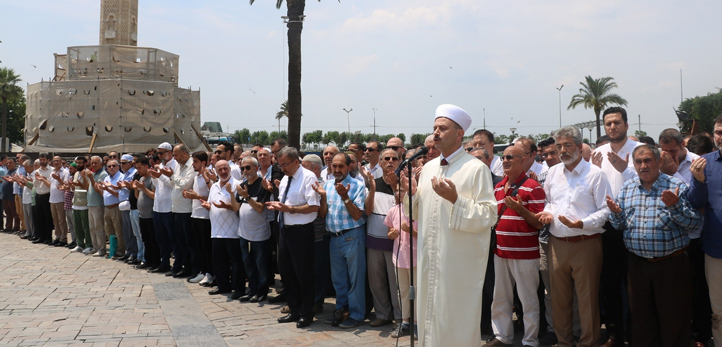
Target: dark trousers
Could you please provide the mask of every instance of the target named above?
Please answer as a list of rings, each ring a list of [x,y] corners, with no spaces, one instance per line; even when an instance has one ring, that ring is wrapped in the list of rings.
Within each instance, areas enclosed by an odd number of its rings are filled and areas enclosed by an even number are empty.
[[[245,293],[245,272],[241,252],[241,246],[238,238],[213,238],[212,243],[213,263],[215,275],[215,280],[220,291],[228,291],[233,290],[239,293]]]
[[[53,225],[51,208],[49,203],[50,193],[46,194],[40,194],[36,195],[36,205],[38,213],[38,222],[41,224],[36,225],[36,233],[39,239],[46,241],[52,240],[52,231],[54,227]]]
[[[689,346],[690,342],[693,294],[691,269],[691,265],[687,254],[683,254],[657,262],[652,262],[630,253],[628,257],[628,287],[630,307],[632,318],[632,341],[635,347],[670,347]]]
[[[158,244],[156,239],[156,235],[154,229],[154,218],[139,218],[139,224],[141,232],[142,240],[144,244],[145,250],[145,262],[153,267],[160,265],[160,253]]]
[[[284,289],[287,294],[287,301],[291,314],[312,318],[314,314],[313,310],[315,293],[314,288],[315,279],[314,274],[314,227],[312,222],[304,225],[287,225],[280,231],[278,253],[279,269],[284,282]]]
[[[321,241],[314,242],[314,273],[315,281],[314,285],[315,299],[314,301],[316,305],[323,305],[325,297],[328,292],[332,290],[331,279],[330,258],[329,249],[330,235],[326,234]]]
[[[494,247],[490,247],[489,250],[488,261],[485,274],[485,278],[482,293],[482,313],[481,326],[482,332],[488,333],[492,333],[491,310],[491,305],[493,301],[494,286],[495,282],[494,261]]]
[[[173,236],[172,248],[175,259],[172,270],[175,272],[179,272],[185,269],[188,271],[192,270],[192,264],[194,252],[191,252],[191,242],[187,242],[192,239],[192,231],[190,225],[190,217],[191,213],[173,213],[175,228],[171,232]],[[195,271],[194,274],[198,274]]]
[[[171,234],[174,229],[174,221],[172,213],[169,212],[165,213],[153,212],[154,229],[157,242],[159,247],[160,257],[160,265],[164,267],[170,266],[170,257],[172,249],[173,240]]]
[[[693,339],[698,342],[707,343],[712,336],[711,318],[712,312],[709,295],[709,290],[705,275],[705,255],[702,249],[700,239],[690,239],[689,257],[692,268],[693,286],[694,290],[693,295],[693,314],[691,330]]]
[[[12,196],[13,200],[9,200],[3,199],[2,202],[4,211],[6,216],[5,225],[5,229],[8,230],[18,231],[20,226],[20,220],[16,210],[14,196]]]
[[[617,230],[612,227],[610,223],[606,223],[604,226],[605,231],[602,235],[603,255],[603,262],[600,283],[601,302],[600,305],[604,313],[604,322],[608,335],[620,342],[624,341],[625,334],[624,319],[624,308],[625,304],[622,293],[627,275],[627,264],[626,260],[628,252],[624,244],[622,231]]]
[[[269,290],[267,277],[270,249],[270,240],[258,241],[250,241],[240,238],[240,243],[243,261],[249,285],[249,294],[254,295],[266,295]]]
[[[211,226],[210,219],[191,218],[191,229],[193,233],[193,239],[196,246],[196,256],[194,259],[192,267],[195,270],[197,266],[198,271],[194,271],[194,274],[201,273],[206,273],[213,274],[212,257]]]

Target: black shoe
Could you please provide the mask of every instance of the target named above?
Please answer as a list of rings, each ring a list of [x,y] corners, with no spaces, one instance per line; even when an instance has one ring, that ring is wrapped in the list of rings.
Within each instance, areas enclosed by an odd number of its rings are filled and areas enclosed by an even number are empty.
[[[329,324],[334,327],[338,327],[344,320],[346,312],[344,308],[340,308],[335,310],[334,309],[333,315],[324,321],[325,324]]]
[[[138,262],[136,269],[149,269],[151,267],[148,263],[144,262]]]
[[[232,300],[236,300],[241,299],[240,301],[242,302],[247,301],[242,299],[248,295],[243,293],[245,292],[236,290],[231,297]]]
[[[239,299],[241,303],[242,302],[247,302],[251,300],[251,299],[255,297],[255,295],[253,295],[249,293],[250,294],[243,295],[233,299]]]
[[[154,269],[149,272],[153,273],[165,273],[171,270],[170,266],[159,266],[159,267]]]
[[[131,255],[126,259],[123,261],[128,264],[136,260],[136,257],[133,255]]]
[[[142,262],[138,259],[133,259],[132,261],[126,262],[127,264],[132,265],[138,265]]]
[[[292,314],[291,315],[290,313],[285,316],[278,318],[277,322],[278,321],[280,323],[287,323],[299,321],[301,318],[301,316]]]
[[[215,289],[213,290],[208,292],[209,295],[214,295],[227,294],[232,292],[229,290],[225,290]]]
[[[50,243],[51,245],[56,246],[60,241],[57,239],[54,240]]]
[[[250,298],[249,302],[254,303],[261,302],[265,300],[267,296],[267,294],[263,294],[259,295],[256,295],[251,298]]]
[[[49,238],[47,241],[46,239],[43,243],[47,245],[51,245],[52,243],[52,242]]]
[[[76,242],[72,242],[66,246],[67,248],[72,249],[76,248],[77,247],[77,243]]]
[[[26,239],[26,240],[30,241],[30,242],[38,240],[38,238],[34,236],[31,236]]]
[[[55,243],[55,247],[67,247],[67,242],[63,241],[61,241],[56,244]]]
[[[538,338],[540,339],[538,340],[540,345],[554,345],[558,342],[556,334],[553,332],[547,332],[546,334]]]
[[[215,287],[217,284],[215,280],[212,281],[207,283],[201,284],[202,286],[207,287]]]
[[[313,318],[305,317],[301,317],[297,323],[296,326],[298,328],[303,328],[307,327],[311,325],[313,321]]]
[[[282,293],[274,297],[268,299],[268,302],[272,304],[281,303],[286,302],[286,297],[285,293]]]
[[[180,272],[176,274],[173,275],[174,278],[185,278],[189,277],[193,275],[191,270],[187,269],[185,269]]]
[[[20,238],[23,239],[29,239],[29,237],[24,235],[21,235]]]
[[[38,238],[36,238],[32,240],[32,243],[35,244],[44,243],[45,241],[45,240]]]
[[[124,254],[126,255],[119,256],[116,258],[117,255],[113,257],[113,260],[116,260],[124,262],[126,260],[130,257],[128,254]]]

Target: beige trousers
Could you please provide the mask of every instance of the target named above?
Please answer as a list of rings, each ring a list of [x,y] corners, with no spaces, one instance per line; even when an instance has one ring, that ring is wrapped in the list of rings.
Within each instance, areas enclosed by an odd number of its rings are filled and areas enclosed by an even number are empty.
[[[59,203],[50,203],[52,217],[55,228],[55,235],[57,239],[63,242],[67,242],[67,238],[68,232],[65,212],[64,207],[64,203],[63,202]]]

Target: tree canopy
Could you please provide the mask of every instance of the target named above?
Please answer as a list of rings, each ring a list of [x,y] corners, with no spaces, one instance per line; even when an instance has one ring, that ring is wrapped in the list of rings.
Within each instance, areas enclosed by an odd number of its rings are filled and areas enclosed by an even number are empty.
[[[709,93],[705,96],[697,96],[693,98],[689,98],[683,101],[680,106],[680,110],[685,112],[697,121],[697,131],[712,133],[714,126],[714,120],[718,115],[722,114],[722,90],[720,90],[716,93]]]
[[[602,111],[609,106],[614,105],[627,106],[627,100],[616,94],[610,93],[612,89],[618,88],[612,77],[603,77],[596,80],[590,76],[585,76],[585,82],[580,82],[582,88],[579,89],[579,93],[573,96],[567,109],[573,109],[578,106],[582,106],[586,109],[593,109],[596,118],[597,128],[597,136],[601,137],[601,129],[600,116]]]

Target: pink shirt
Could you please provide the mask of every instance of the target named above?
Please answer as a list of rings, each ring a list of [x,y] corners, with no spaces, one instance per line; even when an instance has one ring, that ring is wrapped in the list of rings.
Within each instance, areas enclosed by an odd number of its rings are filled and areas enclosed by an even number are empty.
[[[401,235],[394,240],[392,260],[395,265],[399,268],[410,269],[409,248],[409,241],[411,234],[401,230],[401,221],[398,215],[402,214],[402,204],[397,204],[389,210],[385,219],[384,224],[390,228],[398,229]],[[415,251],[413,255],[414,268],[417,263],[417,238],[413,236],[413,247]],[[408,224],[409,220],[404,213],[403,220]],[[414,221],[413,225],[413,229],[417,230],[417,221]]]

